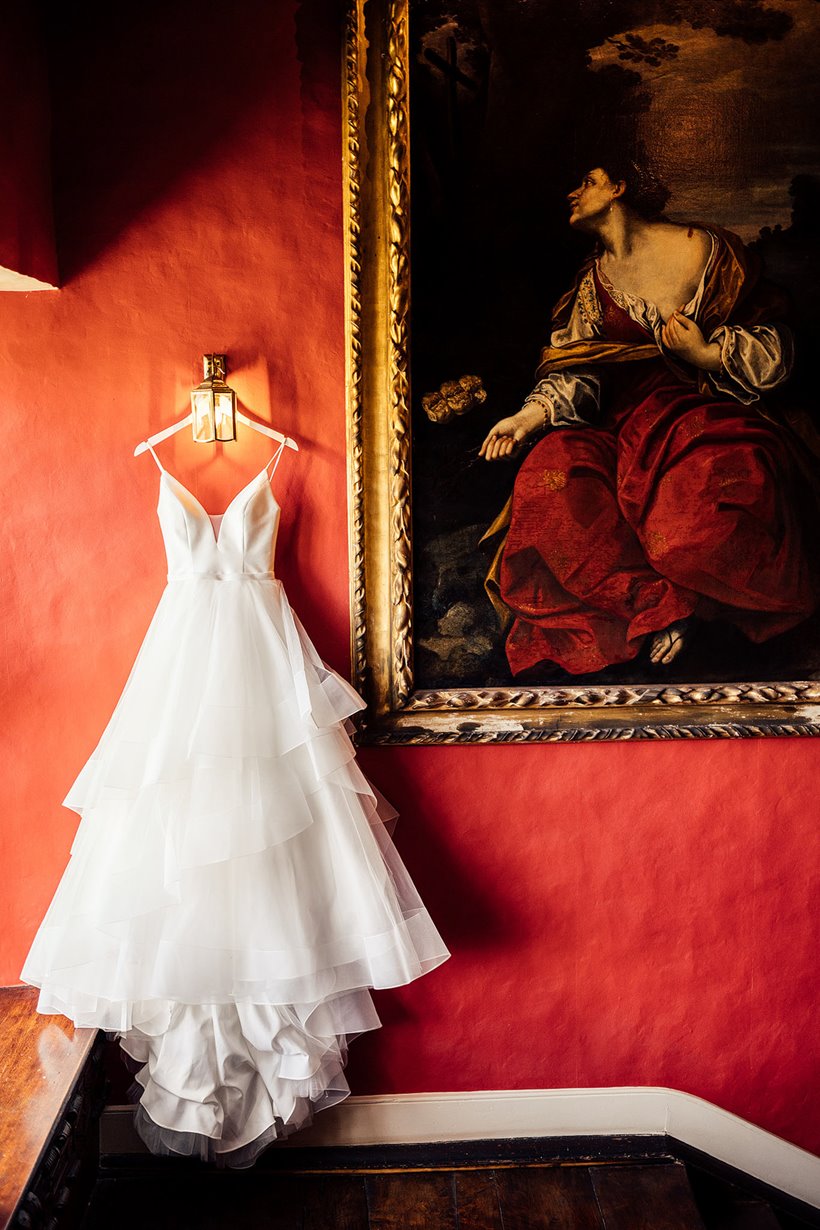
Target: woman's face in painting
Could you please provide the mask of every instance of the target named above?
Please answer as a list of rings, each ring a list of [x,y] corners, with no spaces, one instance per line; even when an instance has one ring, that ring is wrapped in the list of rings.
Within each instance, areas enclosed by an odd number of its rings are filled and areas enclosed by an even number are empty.
[[[610,211],[613,200],[622,195],[624,185],[613,183],[606,172],[598,166],[587,172],[580,185],[571,192],[567,197],[570,207],[569,224],[580,230],[597,229],[597,225],[607,216]]]

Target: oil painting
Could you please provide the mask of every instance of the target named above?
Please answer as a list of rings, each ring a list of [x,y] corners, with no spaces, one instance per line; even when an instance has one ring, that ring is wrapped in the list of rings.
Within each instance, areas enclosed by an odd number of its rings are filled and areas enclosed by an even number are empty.
[[[374,737],[408,741],[709,736],[815,732],[820,670],[820,571],[817,539],[820,451],[813,361],[820,339],[820,74],[812,50],[820,37],[818,0],[597,0],[556,5],[548,0],[412,0],[352,9],[370,76],[361,129],[369,163],[357,186],[365,192],[360,249],[364,304],[388,310],[381,364],[364,315],[357,390],[363,402],[382,403],[389,424],[380,445],[362,407],[362,509],[358,674],[375,707]],[[378,552],[391,636],[380,648],[371,626],[378,613]],[[389,511],[377,514],[372,491],[382,485]]]

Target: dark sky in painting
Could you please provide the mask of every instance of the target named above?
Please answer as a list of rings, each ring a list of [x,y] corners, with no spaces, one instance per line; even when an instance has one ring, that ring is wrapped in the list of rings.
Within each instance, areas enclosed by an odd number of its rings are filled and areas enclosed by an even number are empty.
[[[730,5],[710,5],[701,28],[692,25],[698,5],[687,11],[688,21],[676,25],[664,20],[633,26],[621,36],[611,37],[590,50],[591,66],[599,73],[614,65],[632,64],[641,74],[650,107],[638,117],[637,131],[673,192],[673,216],[711,219],[752,240],[763,225],[789,224],[789,201],[783,190],[795,175],[818,170],[820,158],[816,104],[819,74],[814,50],[820,46],[820,5],[814,0],[786,0],[780,7],[746,6],[732,6],[736,23],[720,24],[719,9],[730,10]],[[656,41],[670,50],[653,63],[643,50]],[[632,40],[639,40],[638,57],[632,58]]]
[[[442,128],[448,130],[452,105],[445,66],[454,39],[460,77],[455,90],[455,110],[461,113],[462,138],[474,138],[472,153],[495,167],[538,178],[551,172],[562,187],[573,158],[613,133],[628,132],[642,142],[673,189],[672,215],[711,218],[752,239],[762,225],[789,222],[788,183],[795,174],[818,168],[820,157],[817,111],[820,4],[815,0],[779,0],[775,5],[753,0],[573,0],[557,5],[554,0],[469,0],[451,3],[423,0],[413,6],[417,86],[426,93],[440,93]],[[470,131],[480,109],[480,131]],[[510,190],[527,191],[520,182]]]

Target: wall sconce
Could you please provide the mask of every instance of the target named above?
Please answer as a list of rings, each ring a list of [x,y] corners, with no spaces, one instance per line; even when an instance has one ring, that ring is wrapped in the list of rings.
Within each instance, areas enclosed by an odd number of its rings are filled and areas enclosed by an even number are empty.
[[[191,394],[193,441],[203,443],[231,441],[236,440],[236,392],[226,384],[227,358],[226,354],[207,354],[203,356],[204,379]]]

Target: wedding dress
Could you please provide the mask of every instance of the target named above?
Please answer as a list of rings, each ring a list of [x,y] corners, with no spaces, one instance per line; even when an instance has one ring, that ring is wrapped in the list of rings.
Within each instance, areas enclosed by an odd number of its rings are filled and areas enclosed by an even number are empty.
[[[380,1024],[367,989],[401,986],[438,966],[449,955],[383,826],[395,814],[358,769],[345,722],[363,703],[352,687],[320,661],[272,569],[280,513],[268,480],[280,453],[233,498],[223,516],[209,516],[191,491],[164,469],[151,448],[160,470],[159,518],[168,559],[168,582],[112,719],[64,803],[82,816],[67,868],[25,963],[22,979],[41,988],[38,1009],[114,1033],[136,1065],[141,1094],[136,1126],[150,1150],[249,1165],[269,1142],[297,1130],[350,1092],[343,1073],[348,1039]]]

